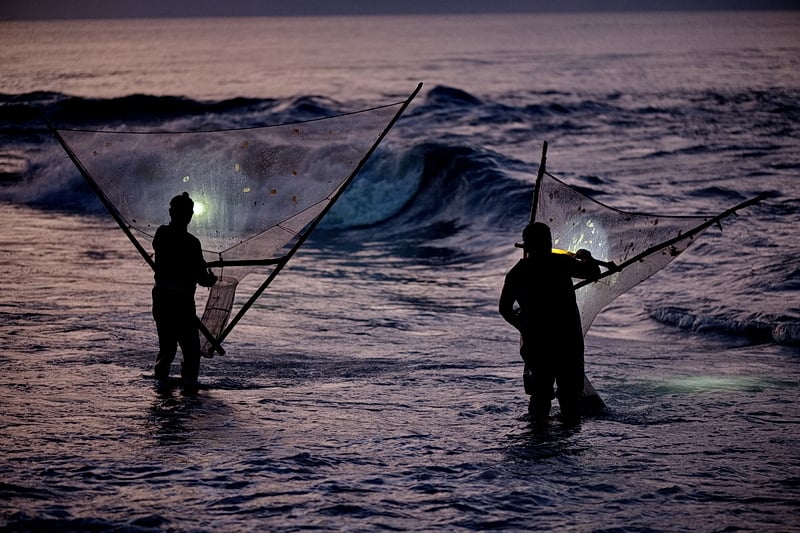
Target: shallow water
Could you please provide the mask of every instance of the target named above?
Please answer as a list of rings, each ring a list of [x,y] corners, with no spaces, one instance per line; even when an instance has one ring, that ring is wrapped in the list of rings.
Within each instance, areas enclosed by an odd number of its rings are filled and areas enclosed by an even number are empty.
[[[2,397],[4,522],[11,528],[232,530],[373,529],[636,529],[657,530],[788,529],[798,508],[798,420],[795,397],[800,371],[796,350],[771,344],[735,347],[729,339],[699,338],[657,328],[648,341],[613,339],[615,327],[598,324],[601,335],[588,337],[587,371],[612,412],[567,428],[555,419],[538,427],[527,420],[513,340],[495,315],[493,293],[467,290],[497,282],[368,256],[345,262],[330,261],[314,246],[283,274],[275,295],[248,316],[225,355],[203,361],[202,380],[207,387],[195,397],[184,397],[179,389],[158,391],[149,377],[156,337],[146,309],[150,280],[119,232],[102,218],[55,214],[4,206],[3,336],[8,349],[2,356]],[[38,255],[23,253],[31,234],[8,231],[13,227],[37,228]],[[47,231],[72,224],[85,228],[79,232]],[[384,275],[391,268],[405,274]]]
[[[693,17],[686,14],[485,18],[373,18],[344,21],[351,40],[324,48],[309,36],[337,30],[328,21],[160,21],[152,33],[142,21],[83,23],[3,26],[0,36],[29,35],[0,47],[1,80],[0,135],[0,339],[0,525],[4,530],[125,531],[388,530],[798,531],[800,421],[796,402],[800,380],[797,222],[800,121],[796,14],[726,14]],[[247,125],[264,119],[301,116],[307,105],[338,111],[404,93],[421,79],[427,86],[329,220],[316,232],[226,341],[227,355],[203,360],[199,395],[183,397],[179,387],[158,391],[150,375],[157,342],[150,311],[151,271],[98,204],[42,125],[37,113],[77,124],[118,126],[137,122],[171,125]],[[605,202],[621,208],[677,214],[715,213],[763,190],[771,199],[710,230],[668,268],[620,298],[600,315],[587,336],[587,373],[611,411],[568,428],[557,419],[535,426],[527,419],[516,336],[495,311],[503,276],[519,255],[512,245],[526,219],[542,140],[550,140],[548,169]],[[272,24],[265,38],[299,51],[283,57],[295,70],[264,67],[253,28]],[[377,55],[368,74],[354,50]],[[261,280],[245,278],[238,297],[248,296]],[[242,48],[223,44],[237,34],[250,36]],[[152,68],[142,64],[143,48],[159,59]],[[347,225],[354,212],[366,223]],[[151,97],[119,98],[139,91]]]

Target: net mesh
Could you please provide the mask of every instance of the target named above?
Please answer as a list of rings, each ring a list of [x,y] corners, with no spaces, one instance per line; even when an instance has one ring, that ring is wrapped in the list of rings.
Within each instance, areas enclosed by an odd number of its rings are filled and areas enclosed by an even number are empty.
[[[621,211],[595,201],[546,172],[539,183],[535,220],[550,225],[554,248],[575,252],[581,248],[589,250],[596,259],[614,263],[620,270],[606,270],[598,281],[576,283],[576,296],[580,310],[584,336],[602,309],[619,296],[648,278],[667,265],[689,246],[701,231],[698,227],[711,220],[712,216],[673,216],[641,214]]]
[[[210,290],[205,308],[201,320],[214,338],[218,338],[228,321],[233,304],[238,280],[228,276],[221,276]],[[213,356],[214,350],[209,339],[204,336],[201,340],[201,353],[209,356]]]
[[[195,202],[195,214],[189,228],[201,241],[208,261],[279,258],[280,251],[320,213],[353,171],[401,104],[396,104],[366,111],[306,122],[245,129],[189,132],[144,132],[63,130],[59,132],[105,195],[137,237],[150,241],[159,225],[168,222],[167,207],[171,198],[186,191]]]

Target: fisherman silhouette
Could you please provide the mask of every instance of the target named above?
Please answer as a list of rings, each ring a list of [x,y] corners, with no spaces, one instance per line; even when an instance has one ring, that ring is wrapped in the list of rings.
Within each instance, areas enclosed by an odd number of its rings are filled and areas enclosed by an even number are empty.
[[[207,287],[213,286],[218,279],[206,266],[199,240],[187,230],[194,212],[194,202],[185,191],[171,200],[169,211],[171,219],[170,224],[161,226],[157,229],[153,242],[155,254],[155,285],[152,292],[153,302],[153,313],[159,340],[159,349],[154,372],[157,379],[166,380],[169,376],[171,366],[180,345],[183,358],[181,372],[184,393],[196,393],[200,362],[200,349],[199,330],[194,297],[197,284]]]
[[[553,384],[558,385],[557,396],[563,419],[573,421],[579,418],[584,376],[584,344],[580,315],[573,287],[572,278],[590,279],[600,275],[600,269],[588,250],[580,250],[574,254],[553,253],[551,232],[547,225],[539,222],[527,225],[523,232],[524,256],[506,275],[499,303],[499,310],[504,319],[522,333],[520,353],[525,363],[524,382],[526,393],[531,395],[529,411],[536,420],[546,418],[549,414],[554,393]]]

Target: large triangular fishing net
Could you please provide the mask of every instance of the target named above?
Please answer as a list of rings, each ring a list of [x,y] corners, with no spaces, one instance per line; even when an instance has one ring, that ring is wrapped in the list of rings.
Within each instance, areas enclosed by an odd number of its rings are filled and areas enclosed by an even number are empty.
[[[740,209],[763,199],[763,195],[753,198],[719,214],[706,216],[677,216],[645,214],[622,211],[593,200],[545,171],[537,185],[534,221],[546,223],[551,229],[554,248],[574,252],[581,248],[589,250],[596,259],[609,263],[598,280],[576,282],[576,296],[580,310],[584,335],[602,309],[618,297],[662,269],[692,244],[704,230]]]
[[[196,203],[189,230],[201,240],[206,260],[213,266],[220,279],[211,292],[202,321],[213,337],[221,342],[251,302],[244,305],[226,327],[238,282],[256,268],[268,275],[256,298],[315,226],[351,180],[418,91],[419,87],[407,100],[356,112],[293,123],[270,126],[208,131],[98,131],[55,129],[62,145],[141,253],[147,260],[156,229],[169,221],[168,210],[170,198],[186,191]]]

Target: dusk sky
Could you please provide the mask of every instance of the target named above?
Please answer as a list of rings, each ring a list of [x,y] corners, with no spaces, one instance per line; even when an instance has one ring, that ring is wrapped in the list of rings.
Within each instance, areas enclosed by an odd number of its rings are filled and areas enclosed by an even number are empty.
[[[441,13],[531,12],[544,11],[626,11],[649,10],[705,10],[800,9],[800,0],[261,0],[229,0],[222,2],[215,0],[172,0],[150,1],[114,0],[11,0],[0,3],[0,19],[104,18],[127,17],[232,16],[346,15]]]

